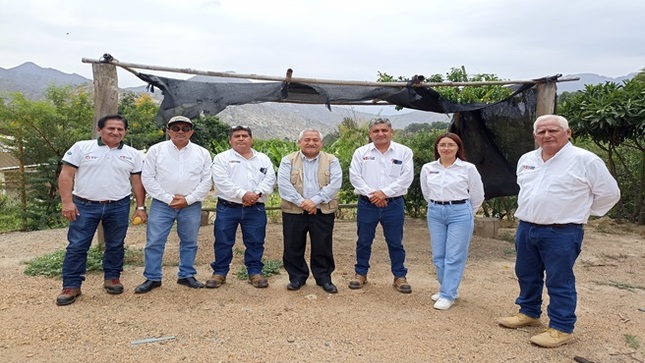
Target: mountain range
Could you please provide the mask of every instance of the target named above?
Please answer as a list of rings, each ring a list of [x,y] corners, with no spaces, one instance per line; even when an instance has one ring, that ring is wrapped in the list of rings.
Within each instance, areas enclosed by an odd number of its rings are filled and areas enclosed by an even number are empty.
[[[326,134],[334,131],[339,123],[345,118],[351,118],[359,122],[367,121],[380,115],[389,118],[396,129],[402,129],[412,123],[448,122],[451,116],[427,112],[403,110],[395,111],[393,106],[342,106],[332,105],[330,112],[324,105],[312,105],[281,103],[263,103],[228,107],[217,116],[228,125],[241,124],[251,126],[256,137],[265,138],[294,139],[301,129],[308,128],[315,128]],[[27,62],[13,68],[6,69],[0,68],[0,97],[4,97],[9,92],[19,92],[29,99],[43,99],[46,88],[53,83],[58,86],[69,85],[93,89],[91,80],[76,74],[68,74],[52,68],[44,68],[31,62]],[[582,90],[586,84],[597,84],[607,82],[615,82],[620,83],[624,80],[632,78],[636,73],[614,78],[588,73],[566,75],[562,78],[581,78],[577,81],[558,83],[558,93]],[[191,80],[215,82],[249,82],[238,78],[222,78],[195,76]],[[121,92],[147,93],[145,86],[123,88]],[[149,93],[155,99],[160,101],[162,97],[161,92]]]

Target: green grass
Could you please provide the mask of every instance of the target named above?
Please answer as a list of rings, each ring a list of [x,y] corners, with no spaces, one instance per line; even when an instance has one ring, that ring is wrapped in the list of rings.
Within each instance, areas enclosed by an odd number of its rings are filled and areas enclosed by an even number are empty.
[[[515,241],[515,233],[507,231],[503,231],[505,232],[500,232],[497,238],[497,239],[511,243],[514,243]]]
[[[27,262],[27,267],[24,272],[26,275],[35,276],[58,277],[62,275],[62,266],[66,251],[65,249],[60,249],[48,254],[37,257]],[[97,273],[102,271],[102,262],[103,252],[96,247],[91,247],[88,252],[87,263],[87,273]],[[124,264],[134,266],[143,266],[143,250],[125,247],[125,253]]]
[[[280,274],[280,270],[283,266],[282,262],[278,260],[263,260],[264,266],[262,270],[262,274],[266,277],[272,276],[273,275]],[[240,280],[244,280],[248,279],[248,272],[245,266],[241,266],[239,270],[234,275]]]
[[[629,346],[631,348],[637,350],[639,349],[641,345],[636,336],[629,334],[624,334],[624,337],[626,342]]]

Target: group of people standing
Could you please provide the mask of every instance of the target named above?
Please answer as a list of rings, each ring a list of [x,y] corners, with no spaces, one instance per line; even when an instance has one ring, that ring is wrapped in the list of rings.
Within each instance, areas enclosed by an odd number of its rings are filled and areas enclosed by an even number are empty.
[[[277,184],[281,200],[284,245],[283,262],[289,277],[288,290],[299,290],[312,274],[317,285],[329,294],[339,292],[331,277],[335,267],[333,252],[333,229],[343,171],[335,155],[322,151],[323,139],[319,130],[305,129],[298,136],[299,151],[283,156],[276,177],[274,166],[268,156],[253,149],[253,133],[248,126],[234,126],[229,131],[230,149],[211,157],[206,149],[189,141],[194,132],[192,120],[183,116],[174,116],[166,124],[168,140],[153,145],[144,157],[121,141],[127,131],[127,120],[119,115],[108,115],[98,121],[99,139],[76,142],[65,155],[59,181],[63,216],[69,220],[68,245],[63,267],[63,290],[56,300],[57,305],[70,305],[80,295],[86,269],[87,252],[99,223],[103,224],[105,239],[104,288],[110,295],[124,292],[119,279],[123,268],[124,242],[129,220],[130,199],[133,194],[137,207],[134,216],[147,223],[145,255],[144,282],[135,288],[137,295],[149,292],[162,284],[162,258],[169,233],[176,222],[179,239],[178,284],[193,288],[218,288],[225,284],[230,267],[238,226],[245,246],[244,259],[249,283],[256,288],[265,288],[269,283],[262,272],[267,219],[265,203]],[[615,181],[600,158],[569,143],[570,130],[565,118],[548,114],[537,119],[534,125],[534,137],[540,148],[523,156],[518,164],[518,182],[521,188],[516,216],[520,219],[516,241],[520,312],[513,317],[500,319],[499,325],[515,328],[539,323],[544,275],[551,300],[548,311],[551,321],[548,331],[530,340],[541,346],[557,346],[570,341],[575,319],[575,286],[572,269],[582,242],[582,227],[590,215],[603,215],[616,203],[620,195]],[[390,120],[377,118],[369,122],[370,143],[355,150],[349,169],[349,179],[358,197],[355,275],[348,284],[349,289],[361,289],[368,281],[369,263],[377,226],[381,224],[389,253],[394,288],[401,293],[412,293],[412,286],[408,283],[403,240],[405,196],[414,178],[412,149],[391,140],[394,133]],[[422,166],[420,177],[421,188],[428,205],[427,220],[439,288],[431,297],[435,309],[448,310],[458,297],[474,227],[474,216],[484,200],[484,187],[476,167],[467,161],[461,138],[453,133],[443,133],[434,142],[434,160]],[[212,275],[204,284],[196,279],[195,261],[201,217],[201,204],[214,185],[216,190],[217,206],[214,227],[214,260],[211,264]],[[306,260],[307,235],[310,240],[310,264]],[[152,198],[149,213],[144,203],[146,193]]]

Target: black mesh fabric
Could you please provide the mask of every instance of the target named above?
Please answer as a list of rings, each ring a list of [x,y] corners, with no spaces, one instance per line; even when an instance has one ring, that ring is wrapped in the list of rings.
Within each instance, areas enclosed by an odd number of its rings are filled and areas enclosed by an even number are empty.
[[[467,160],[476,166],[481,175],[487,199],[502,196],[518,195],[519,188],[516,182],[516,168],[517,162],[522,154],[534,149],[534,140],[532,134],[532,126],[536,117],[537,95],[536,87],[532,87],[502,102],[478,110],[454,113],[449,130],[461,136]]]
[[[516,195],[518,191],[515,174],[515,167],[520,156],[533,148],[532,124],[536,117],[537,95],[536,86],[537,82],[555,81],[558,76],[536,80],[535,84],[526,84],[516,87],[514,93],[506,99],[493,104],[474,103],[470,104],[460,104],[443,99],[436,90],[426,87],[383,87],[272,82],[254,83],[216,83],[175,79],[139,73],[139,78],[162,91],[164,97],[155,121],[160,125],[173,116],[181,115],[191,118],[204,114],[217,114],[230,105],[268,102],[311,103],[325,104],[329,109],[333,103],[381,100],[404,108],[454,115],[449,129],[462,137],[468,160],[476,165],[482,177],[487,198]]]

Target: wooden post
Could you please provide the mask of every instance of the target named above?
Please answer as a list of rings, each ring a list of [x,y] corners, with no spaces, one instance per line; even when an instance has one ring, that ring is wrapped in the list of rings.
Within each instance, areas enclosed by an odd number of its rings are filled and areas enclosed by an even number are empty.
[[[541,83],[537,85],[537,100],[536,115],[537,117],[548,114],[553,114],[555,111],[557,90],[556,81],[551,82]]]
[[[94,116],[92,132],[92,139],[98,138],[98,120],[102,117],[109,114],[116,114],[118,111],[118,81],[117,77],[116,66],[112,64],[102,63],[92,64],[93,74],[94,98]],[[100,224],[97,233],[97,244],[99,249],[103,250],[105,246],[104,232],[102,224]]]

